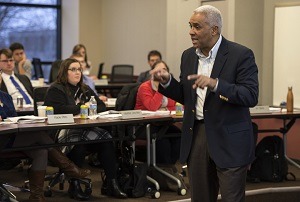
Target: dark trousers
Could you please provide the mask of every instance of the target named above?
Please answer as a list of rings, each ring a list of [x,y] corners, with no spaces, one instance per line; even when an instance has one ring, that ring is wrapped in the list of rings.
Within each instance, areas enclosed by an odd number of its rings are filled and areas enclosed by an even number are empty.
[[[192,146],[189,157],[188,162],[189,181],[191,188],[191,197],[192,201],[197,202],[210,202],[217,201],[217,198],[220,188],[220,192],[222,197],[222,202],[241,202],[245,201],[245,197],[246,175],[248,166],[246,165],[241,167],[231,168],[219,168],[210,157],[208,150],[204,123],[196,121],[194,126],[194,130]]]
[[[54,144],[53,138],[52,140],[49,135],[43,131],[38,131],[36,132],[24,132],[21,134],[16,135],[13,145],[13,147],[22,147],[27,146]],[[23,153],[25,153],[28,157],[32,159],[32,163],[31,168],[33,170],[46,170],[46,169],[48,162],[48,151],[45,147],[44,149],[24,150]]]
[[[82,167],[86,158],[84,157],[92,153],[97,153],[98,159],[102,166],[108,179],[115,179],[117,174],[115,148],[113,142],[105,142],[101,143],[92,144],[80,145],[76,145],[72,148],[71,152],[67,155],[77,166]]]

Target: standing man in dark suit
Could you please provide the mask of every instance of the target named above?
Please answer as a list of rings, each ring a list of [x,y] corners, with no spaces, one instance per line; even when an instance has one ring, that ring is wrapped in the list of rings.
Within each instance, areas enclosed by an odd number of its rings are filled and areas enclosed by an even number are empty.
[[[11,95],[15,103],[16,101],[18,96],[22,96],[25,104],[33,104],[33,88],[31,83],[28,77],[27,76],[14,73],[15,64],[12,55],[12,51],[9,49],[1,49],[0,52],[0,69],[2,72],[0,82],[0,90],[6,92]]]
[[[246,176],[248,165],[253,161],[255,148],[249,107],[255,106],[258,101],[258,71],[253,52],[249,49],[241,45],[227,40],[221,35],[222,19],[220,11],[214,7],[206,5],[198,8],[194,11],[189,21],[190,29],[189,33],[192,41],[193,47],[184,51],[181,60],[181,66],[180,83],[167,72],[157,67],[151,73],[161,78],[159,92],[185,105],[182,133],[180,162],[187,162],[191,189],[191,195],[192,201],[205,201],[209,202],[217,201],[219,188],[223,201],[233,202],[245,201],[245,192]]]

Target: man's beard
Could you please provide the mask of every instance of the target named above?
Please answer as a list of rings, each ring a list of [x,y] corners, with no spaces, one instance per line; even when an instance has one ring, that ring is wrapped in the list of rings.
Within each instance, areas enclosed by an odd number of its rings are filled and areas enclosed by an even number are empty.
[[[156,81],[160,81],[160,77],[159,79],[154,73],[153,78],[153,80]]]

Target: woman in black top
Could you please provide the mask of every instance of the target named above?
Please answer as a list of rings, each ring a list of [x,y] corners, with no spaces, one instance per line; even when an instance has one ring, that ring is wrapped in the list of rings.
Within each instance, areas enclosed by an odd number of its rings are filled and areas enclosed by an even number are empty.
[[[52,84],[47,93],[44,105],[49,106],[53,106],[55,114],[67,114],[79,115],[80,111],[80,106],[83,104],[89,105],[90,96],[94,96],[97,102],[97,112],[101,112],[106,110],[105,104],[100,100],[93,90],[82,82],[82,68],[80,63],[75,59],[65,59],[61,65],[56,82]],[[113,196],[120,198],[125,198],[128,196],[120,190],[116,178],[117,172],[115,150],[114,145],[112,141],[104,141],[106,142],[72,146],[72,148],[68,147],[66,151],[69,158],[73,161],[80,167],[82,168],[86,155],[96,152],[98,155],[98,159],[102,165],[106,175],[106,179],[102,187],[102,194]],[[108,139],[112,136],[104,129],[96,127],[91,129],[74,129],[61,131],[59,139],[60,142],[69,141],[82,141],[100,139]]]
[[[30,189],[31,195],[30,193],[29,200],[31,202],[42,202],[46,201],[44,197],[43,187],[44,183],[44,179],[48,161],[48,158],[57,166],[69,177],[78,178],[82,178],[87,176],[91,172],[86,169],[80,169],[72,162],[60,151],[55,148],[43,148],[39,149],[27,150],[21,151],[32,160],[30,168],[28,173]],[[2,136],[0,138],[0,149],[4,148],[5,149],[13,147],[21,147],[28,146],[41,145],[54,144],[53,139],[44,131],[32,132],[21,132],[23,133],[18,135]],[[12,99],[10,95],[0,90],[0,122],[4,119],[17,116],[13,103]]]

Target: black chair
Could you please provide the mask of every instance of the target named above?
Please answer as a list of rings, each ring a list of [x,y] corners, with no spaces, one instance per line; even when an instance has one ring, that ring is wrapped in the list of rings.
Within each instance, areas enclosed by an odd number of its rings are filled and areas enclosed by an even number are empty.
[[[119,64],[121,65],[114,65],[112,66],[112,70],[110,78],[110,82],[113,83],[132,83],[134,78],[133,75],[134,69],[133,65]]]
[[[33,92],[34,108],[34,115],[37,116],[38,114],[37,106],[43,105],[44,103],[45,98],[48,88],[49,87],[37,87],[35,88],[34,88]]]
[[[42,68],[42,64],[40,58],[33,58],[32,60],[32,64],[34,69],[34,73],[32,77],[32,79],[35,79],[44,78],[44,76]]]
[[[99,66],[97,77],[99,79],[101,79],[103,71],[104,63],[100,63]]]
[[[15,195],[11,192],[7,186],[7,184],[2,184],[1,182],[0,187],[0,201],[6,202],[10,202],[12,201],[17,202],[17,199]]]
[[[11,145],[11,139],[14,134],[13,132],[12,134],[8,133],[9,134],[1,134],[0,139],[0,165],[1,169],[5,170],[9,170],[14,168],[19,165],[18,170],[22,171],[24,167],[22,167],[26,164],[30,164],[28,158],[23,152],[19,151],[4,151],[8,145]],[[12,184],[2,182],[2,178],[0,184],[0,201],[14,201],[18,202],[16,196],[10,191],[15,191],[30,192],[30,190],[26,187],[22,187],[11,185]]]
[[[17,198],[12,192],[18,191],[21,192],[30,192],[27,181],[25,181],[25,186],[19,187],[20,186],[15,186],[8,183],[6,183],[0,182],[0,201],[7,202],[5,201],[9,202],[12,201],[17,202]],[[18,151],[13,151],[11,152],[7,152],[1,153],[0,151],[0,158],[2,162],[3,163],[2,159],[3,160],[6,160],[7,165],[1,165],[1,167],[5,167],[4,169],[8,170],[12,169],[18,165],[13,163],[19,162],[20,165],[24,163],[23,161],[27,161],[28,157],[23,153]],[[20,166],[19,169],[22,170],[24,166]]]
[[[55,186],[57,184],[59,184],[59,189],[62,190],[64,189],[64,185],[66,178],[65,174],[60,170],[58,172],[50,175],[46,175],[45,178],[45,182],[49,180],[49,182],[44,193],[44,194],[47,198],[52,196],[52,192],[51,188]],[[37,106],[42,105],[44,104],[45,98],[47,93],[48,87],[36,87],[38,88],[34,88],[33,94],[34,104],[34,115],[38,115]],[[79,179],[76,178],[81,184],[85,186],[85,191],[89,196],[89,192],[91,192],[91,181],[89,178]],[[53,139],[57,140],[58,135],[57,135],[59,131],[48,131],[53,137]],[[24,183],[28,184],[28,181]]]
[[[51,66],[50,74],[49,79],[49,83],[51,83],[55,81],[56,81],[59,69],[62,62],[62,60],[57,60],[53,62]]]

